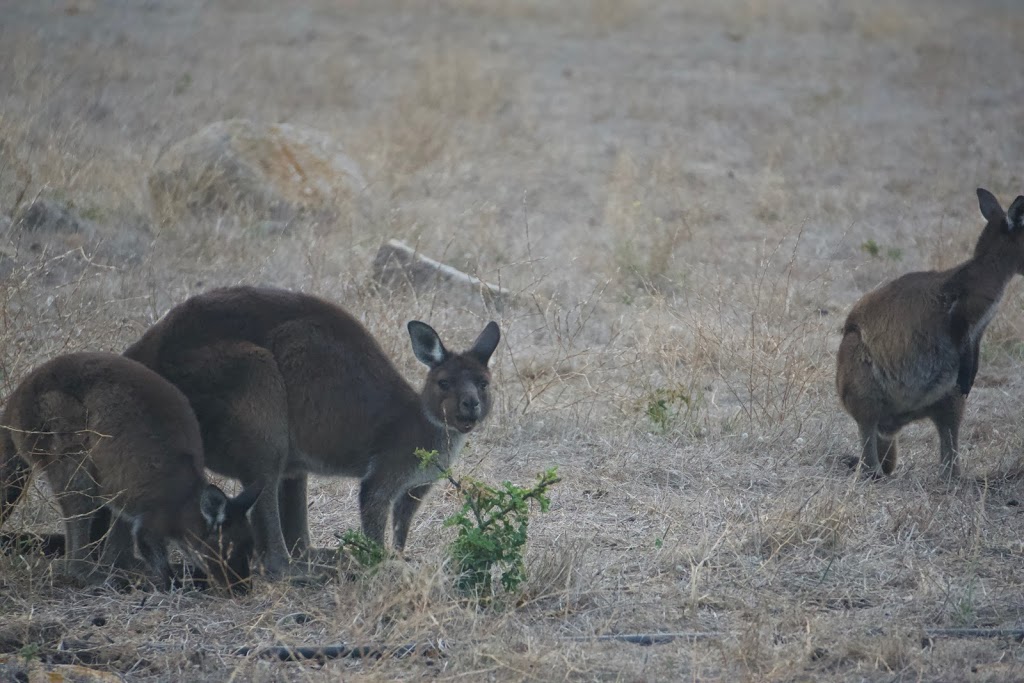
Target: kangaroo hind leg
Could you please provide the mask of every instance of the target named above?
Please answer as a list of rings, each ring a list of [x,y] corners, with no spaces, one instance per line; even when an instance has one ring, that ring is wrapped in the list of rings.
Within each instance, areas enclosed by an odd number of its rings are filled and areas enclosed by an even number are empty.
[[[861,464],[862,470],[865,475],[874,478],[879,478],[882,473],[879,457],[879,435],[876,423],[859,423],[858,425],[862,447]]]
[[[212,345],[191,351],[181,362],[175,381],[190,399],[202,429],[206,465],[215,472],[238,479],[244,488],[259,487],[262,491],[250,514],[254,530],[257,551],[269,576],[281,576],[289,567],[289,550],[282,529],[279,490],[289,455],[290,447],[287,395],[284,382],[271,351],[257,345],[239,342]]]
[[[896,433],[885,434],[879,433],[877,439],[877,450],[881,457],[881,466],[882,472],[887,475],[891,475],[895,469],[897,461],[897,437]]]
[[[960,455],[958,439],[959,435],[959,428],[963,415],[965,403],[965,397],[957,391],[936,403],[929,415],[938,432],[940,443],[940,457],[943,473],[948,478],[954,478],[960,475],[959,459]]]
[[[94,579],[97,568],[93,558],[96,545],[92,541],[92,529],[97,516],[102,514],[104,503],[97,495],[99,488],[87,457],[75,457],[71,455],[62,455],[49,462],[44,471],[56,498],[64,518],[66,533],[66,565],[69,573],[79,579],[89,581]]]

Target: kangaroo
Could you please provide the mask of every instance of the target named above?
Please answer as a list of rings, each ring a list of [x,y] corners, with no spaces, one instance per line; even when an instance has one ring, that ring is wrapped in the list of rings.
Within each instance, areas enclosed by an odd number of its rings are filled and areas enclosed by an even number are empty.
[[[455,460],[469,433],[487,417],[491,405],[488,363],[501,337],[497,323],[488,323],[468,352],[451,353],[428,324],[414,320],[407,324],[415,356],[430,369],[422,389],[418,394],[403,378],[368,331],[354,317],[332,303],[307,295],[274,288],[232,287],[196,295],[171,310],[124,353],[151,368],[179,387],[190,401],[201,426],[208,467],[219,473],[239,479],[246,486],[262,486],[278,495],[262,495],[253,512],[257,548],[271,577],[288,569],[291,554],[299,557],[308,550],[307,473],[359,477],[359,504],[363,533],[383,544],[390,515],[394,547],[400,552],[406,544],[411,519],[440,471],[422,468],[414,452],[418,449],[438,451],[438,465],[444,470]]]
[[[246,514],[260,492],[249,488],[235,498],[228,498],[217,486],[206,484],[200,428],[184,394],[153,371],[119,355],[100,353],[78,353],[57,357],[33,370],[10,395],[0,423],[0,472],[4,489],[0,498],[0,525],[16,503],[27,484],[29,463],[47,477],[65,519],[67,567],[71,575],[88,582],[99,581],[113,566],[121,566],[132,550],[149,565],[159,587],[167,591],[173,583],[167,551],[167,540],[182,541],[203,559],[208,575],[233,592],[247,591],[254,540]],[[99,526],[103,533],[112,521],[98,567],[91,559]]]
[[[941,464],[947,477],[959,475],[958,433],[966,400],[976,378],[981,337],[994,316],[1005,289],[1014,275],[1024,274],[1024,196],[1018,196],[1005,213],[992,193],[980,187],[977,191],[981,213],[987,221],[970,259],[948,270],[908,273],[871,291],[855,303],[846,320],[837,358],[837,389],[843,408],[857,421],[862,445],[862,468],[873,477],[892,473],[896,465],[898,431],[909,422],[929,418],[939,432]]]

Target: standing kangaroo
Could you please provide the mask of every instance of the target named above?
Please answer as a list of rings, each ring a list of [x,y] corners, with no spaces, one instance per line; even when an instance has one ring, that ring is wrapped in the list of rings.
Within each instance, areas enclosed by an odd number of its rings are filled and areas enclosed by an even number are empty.
[[[252,529],[245,515],[260,492],[251,488],[231,500],[217,487],[206,483],[199,426],[185,396],[166,380],[142,365],[116,354],[80,353],[56,357],[32,371],[11,394],[0,422],[0,474],[4,488],[0,497],[0,525],[25,489],[29,462],[47,477],[65,519],[68,570],[86,581],[97,580],[134,551],[145,560],[163,590],[171,587],[172,575],[167,552],[167,540],[183,541],[203,559],[208,573],[230,590],[245,591],[250,577],[249,560],[253,550]],[[89,558],[98,527],[105,532],[109,517],[114,518],[97,567]]]
[[[490,409],[488,361],[500,341],[499,325],[490,321],[466,353],[450,353],[430,326],[414,320],[407,325],[416,357],[431,369],[419,394],[405,381],[371,335],[355,318],[333,304],[308,295],[273,288],[231,287],[197,295],[174,308],[124,353],[148,366],[178,386],[189,399],[201,426],[208,467],[239,480],[246,486],[263,486],[269,494],[259,498],[253,511],[257,545],[269,575],[279,574],[289,566],[289,551],[299,556],[308,549],[307,473],[360,477],[359,501],[364,534],[383,544],[389,515],[393,515],[393,543],[399,551],[405,546],[411,520],[438,473],[421,467],[415,450],[438,451],[437,465],[446,469],[455,459],[469,432],[486,418]]]
[[[842,405],[858,424],[862,446],[862,466],[869,475],[891,474],[896,464],[896,434],[905,424],[928,417],[939,431],[942,468],[947,476],[958,475],[958,434],[965,401],[976,377],[981,337],[994,316],[1008,282],[1017,274],[1024,274],[1024,196],[1018,196],[1005,213],[992,193],[979,187],[977,191],[981,212],[987,223],[978,240],[972,258],[948,270],[909,273],[869,292],[854,305],[845,323],[837,360],[837,388]]]

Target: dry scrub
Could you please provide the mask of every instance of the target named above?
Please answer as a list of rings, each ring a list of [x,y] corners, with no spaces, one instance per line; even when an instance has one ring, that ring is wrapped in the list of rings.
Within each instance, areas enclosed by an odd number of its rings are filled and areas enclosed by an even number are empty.
[[[0,639],[17,667],[75,660],[132,680],[484,680],[1011,681],[1024,679],[1024,650],[1013,636],[955,638],[937,629],[1020,629],[1024,618],[1024,429],[1021,417],[1024,299],[1015,283],[988,335],[962,430],[965,476],[950,488],[941,480],[930,426],[906,428],[896,476],[874,483],[855,480],[843,460],[856,452],[856,428],[837,405],[833,381],[839,327],[848,307],[871,286],[907,270],[947,266],[966,258],[980,228],[973,188],[988,186],[1006,203],[1024,190],[1021,21],[1012,2],[753,0],[710,2],[488,0],[307,2],[295,7],[257,0],[219,3],[17,3],[0,24],[0,330],[0,398],[42,360],[70,350],[121,350],[173,304],[214,286],[245,282],[292,287],[329,297],[357,313],[408,377],[420,382],[403,323],[413,318],[468,335],[495,316],[505,335],[492,363],[497,400],[489,424],[472,438],[458,467],[482,481],[527,483],[544,468],[560,468],[550,512],[531,520],[527,585],[511,599],[482,608],[455,591],[444,549],[455,533],[441,524],[460,504],[453,490],[439,485],[415,520],[407,556],[368,573],[347,567],[305,585],[259,581],[247,598],[227,600],[201,594],[75,589],[46,558],[0,555]],[[335,135],[370,180],[371,214],[357,224],[347,203],[273,227],[245,214],[157,223],[151,219],[144,179],[163,147],[213,121],[237,116],[312,126]],[[402,238],[429,255],[517,292],[527,304],[501,313],[451,305],[442,292],[416,298],[375,288],[368,278],[374,250],[386,238]],[[358,525],[355,481],[315,477],[310,489],[310,523],[315,545],[334,546],[335,532]],[[324,644],[374,645],[383,656],[296,664],[234,654],[241,647]],[[93,233],[39,233],[19,228],[18,212],[37,197],[61,202],[96,226]],[[4,528],[55,531],[58,517],[47,491],[37,489]],[[679,635],[648,647],[599,635],[660,633]]]

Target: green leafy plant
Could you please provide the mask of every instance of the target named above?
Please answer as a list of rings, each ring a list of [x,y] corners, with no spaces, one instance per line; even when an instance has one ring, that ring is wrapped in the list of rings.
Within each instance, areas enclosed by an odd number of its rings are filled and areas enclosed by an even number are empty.
[[[649,395],[646,406],[646,414],[658,431],[667,434],[679,420],[685,421],[695,416],[700,407],[700,396],[695,396],[690,392],[680,388],[658,388]]]
[[[861,250],[863,251],[873,258],[877,258],[881,252],[881,247],[872,238],[862,243]]]
[[[41,648],[38,643],[27,643],[19,650],[19,655],[24,661],[27,664],[40,657]]]
[[[439,455],[436,450],[427,450],[422,448],[418,448],[414,451],[414,455],[419,461],[419,469],[425,469],[432,466],[437,467],[440,471],[440,476],[444,477],[449,474],[441,468],[437,461]]]
[[[527,538],[530,501],[536,501],[542,512],[546,512],[550,506],[549,488],[560,481],[555,467],[538,475],[536,484],[528,489],[506,481],[496,487],[468,477],[456,479],[449,470],[441,468],[437,461],[438,452],[416,449],[415,456],[419,459],[421,468],[436,467],[455,486],[463,502],[459,511],[444,521],[444,526],[457,528],[457,536],[448,549],[458,575],[457,585],[460,590],[478,595],[492,591],[494,573],[499,574],[501,586],[508,592],[516,590],[526,578],[523,554]]]
[[[387,556],[387,551],[384,546],[357,530],[349,529],[335,536],[340,540],[340,550],[346,552],[361,566],[371,568],[381,563]]]
[[[530,501],[537,501],[542,513],[548,510],[550,503],[547,491],[560,480],[554,467],[538,475],[536,484],[528,489],[505,481],[497,488],[477,480],[465,478],[455,484],[463,500],[462,508],[444,522],[444,526],[457,528],[457,537],[448,550],[458,574],[458,588],[468,593],[482,594],[491,591],[493,570],[497,570],[502,587],[509,592],[516,590],[526,578],[523,552],[526,544]]]
[[[861,250],[873,258],[878,258],[882,256],[883,252],[887,259],[895,262],[902,260],[902,250],[896,247],[892,247],[884,248],[873,239],[869,239],[862,243]]]

